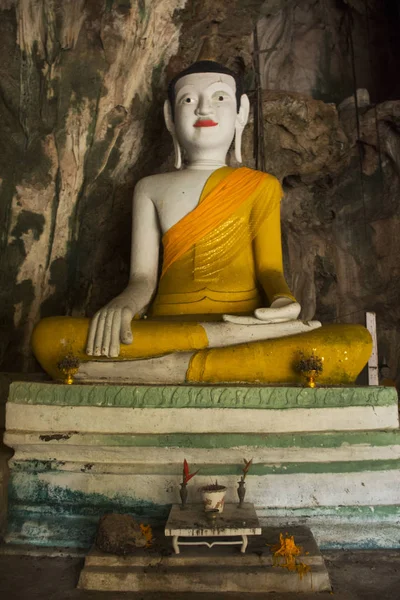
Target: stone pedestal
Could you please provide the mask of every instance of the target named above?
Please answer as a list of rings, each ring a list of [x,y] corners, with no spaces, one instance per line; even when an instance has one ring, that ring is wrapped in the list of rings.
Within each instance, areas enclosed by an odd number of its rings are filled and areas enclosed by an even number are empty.
[[[227,547],[201,548],[187,548],[179,555],[171,553],[170,543],[165,545],[161,530],[157,536],[155,547],[151,549],[138,549],[134,555],[122,557],[104,553],[93,549],[86,558],[84,568],[81,573],[78,587],[86,590],[148,592],[214,593],[235,592],[243,594],[250,593],[283,592],[308,592],[331,591],[331,586],[325,564],[311,533],[307,528],[294,528],[288,533],[295,536],[295,542],[303,548],[303,554],[300,558],[301,562],[310,566],[311,570],[301,578],[298,574],[273,565],[271,546],[279,541],[279,529],[268,528],[262,535],[249,538],[249,545],[246,554],[241,554],[238,548]]]
[[[17,383],[11,384],[7,407],[5,443],[15,450],[10,466],[8,542],[89,548],[100,516],[110,511],[131,513],[140,522],[165,525],[171,504],[178,502],[183,460],[187,459],[192,470],[202,469],[189,484],[189,503],[200,501],[198,488],[216,479],[228,488],[226,502],[237,502],[236,489],[244,458],[254,462],[246,481],[246,500],[254,504],[262,525],[286,526],[301,523],[310,525],[319,544],[325,548],[352,547],[400,547],[400,442],[397,395],[393,388],[365,387],[340,388],[248,387],[62,385],[53,383]]]

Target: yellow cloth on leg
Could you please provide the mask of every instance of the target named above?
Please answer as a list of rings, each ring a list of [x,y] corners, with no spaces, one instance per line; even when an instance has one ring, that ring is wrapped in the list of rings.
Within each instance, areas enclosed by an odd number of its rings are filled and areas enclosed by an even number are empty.
[[[354,383],[358,375],[370,357],[372,346],[371,336],[366,328],[360,325],[342,324],[324,326],[309,333],[215,349],[206,349],[195,353],[191,359],[186,379],[188,383],[213,383],[217,381],[223,381],[227,383],[241,382],[246,383],[283,383],[290,384],[304,382],[302,375],[297,371],[295,366],[302,354],[309,356],[314,353],[323,359],[323,372],[317,378],[319,383],[327,385]]]
[[[117,360],[122,361],[144,359],[176,352],[195,352],[190,363],[186,379],[188,383],[244,382],[249,383],[302,383],[302,376],[293,368],[301,351],[307,356],[314,351],[319,356],[324,358],[324,371],[318,380],[324,384],[342,384],[353,383],[370,356],[372,343],[368,330],[359,325],[329,325],[305,334],[215,349],[207,349],[208,342],[204,327],[194,322],[136,321],[132,322],[133,343],[129,345],[121,344],[121,353]],[[57,367],[58,363],[69,354],[84,362],[93,360],[106,362],[110,359],[87,356],[85,350],[90,319],[66,317],[50,317],[40,321],[33,333],[32,342],[35,355],[46,372],[55,379],[62,379],[63,375]]]
[[[173,352],[187,352],[207,348],[208,340],[204,328],[199,324],[192,322],[159,322],[148,320],[133,320],[131,326],[134,341],[129,345],[121,344],[120,357],[111,360],[136,360],[164,355]],[[40,321],[33,331],[31,343],[35,356],[45,371],[56,380],[63,377],[56,364],[68,355],[74,356],[80,361],[85,362],[91,360],[110,360],[105,358],[88,356],[85,352],[90,319],[84,318],[60,317],[48,317]]]

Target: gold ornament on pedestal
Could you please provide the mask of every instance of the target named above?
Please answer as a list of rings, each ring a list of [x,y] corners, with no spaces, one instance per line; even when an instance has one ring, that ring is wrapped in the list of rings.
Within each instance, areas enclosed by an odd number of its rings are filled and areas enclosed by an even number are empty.
[[[79,359],[71,354],[62,358],[57,364],[57,368],[63,373],[65,377],[62,383],[69,385],[73,384],[74,380],[74,375],[76,375],[78,371],[79,367]]]
[[[304,376],[306,380],[305,387],[315,388],[317,386],[316,381],[317,377],[323,371],[323,367],[324,357],[320,357],[313,353],[308,357],[302,354],[300,359],[296,366],[296,370]]]

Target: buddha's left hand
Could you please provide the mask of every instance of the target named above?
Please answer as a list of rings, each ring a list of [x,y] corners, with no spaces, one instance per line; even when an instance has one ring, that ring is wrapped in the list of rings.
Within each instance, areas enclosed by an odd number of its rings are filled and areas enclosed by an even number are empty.
[[[300,314],[301,308],[300,304],[288,298],[280,297],[273,302],[269,308],[259,308],[254,311],[254,317],[248,316],[223,315],[223,321],[243,325],[254,325],[280,323],[296,320]]]

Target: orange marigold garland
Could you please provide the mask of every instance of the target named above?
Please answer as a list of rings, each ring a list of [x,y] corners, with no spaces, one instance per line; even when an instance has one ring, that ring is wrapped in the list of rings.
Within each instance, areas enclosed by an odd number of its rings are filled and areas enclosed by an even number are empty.
[[[303,548],[295,544],[294,536],[289,536],[286,532],[286,537],[280,532],[280,542],[271,547],[271,551],[273,554],[273,566],[275,566],[288,569],[290,571],[296,571],[301,579],[302,579],[304,575],[311,571],[311,567],[310,566],[298,561],[297,559],[303,552]]]
[[[143,535],[146,540],[146,547],[148,547],[152,545],[153,540],[152,529],[150,525],[148,525],[140,524],[140,528]]]

